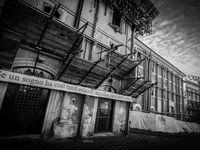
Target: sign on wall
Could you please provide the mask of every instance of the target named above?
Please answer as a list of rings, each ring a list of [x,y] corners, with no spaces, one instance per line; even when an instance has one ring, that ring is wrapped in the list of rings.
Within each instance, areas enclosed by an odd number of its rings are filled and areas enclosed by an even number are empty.
[[[88,95],[96,97],[101,97],[111,99],[120,100],[125,101],[132,102],[132,97],[128,96],[121,95],[104,91],[96,90],[89,88],[76,85],[68,84],[63,82],[46,79],[33,76],[26,75],[18,73],[16,73],[0,69],[0,81],[12,83],[20,84],[38,87],[43,88],[51,89],[56,90],[64,91],[68,92],[72,92],[81,94]]]

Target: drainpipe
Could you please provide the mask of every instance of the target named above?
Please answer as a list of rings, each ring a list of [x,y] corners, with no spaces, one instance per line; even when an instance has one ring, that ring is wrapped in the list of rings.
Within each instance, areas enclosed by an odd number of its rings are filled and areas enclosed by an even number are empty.
[[[80,23],[81,15],[83,6],[84,0],[79,0],[78,8],[77,11],[75,20],[74,25],[75,28],[78,28]]]
[[[99,0],[97,0],[97,4],[95,12],[94,21],[93,30],[92,35],[94,38],[95,34],[95,33],[97,29],[98,16],[99,12]]]
[[[92,33],[92,37],[95,38],[95,34],[97,29],[98,18],[99,10],[99,0],[96,1],[96,6],[94,18],[94,21]],[[96,49],[96,42],[93,42],[92,48],[89,53],[89,58],[87,59],[91,60],[92,58],[92,51]],[[101,54],[100,55],[101,57]]]
[[[130,56],[132,60],[133,56],[132,55],[135,54],[134,45],[134,40],[136,28],[134,25],[132,28],[131,37],[132,41],[131,39],[131,44],[130,51],[131,49],[131,54]],[[134,58],[134,60],[135,60],[135,59]]]

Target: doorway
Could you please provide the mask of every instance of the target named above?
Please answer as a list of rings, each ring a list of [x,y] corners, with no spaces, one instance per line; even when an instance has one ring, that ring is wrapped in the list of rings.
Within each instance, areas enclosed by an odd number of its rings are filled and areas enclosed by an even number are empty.
[[[99,101],[97,110],[97,114],[95,127],[95,131],[96,133],[99,132],[111,132],[112,128],[112,122],[113,106],[113,102],[112,100],[100,98]]]
[[[48,99],[49,94],[49,90],[48,89],[44,89],[37,87],[28,86],[24,85],[20,85],[9,83],[7,89],[2,106],[0,112],[0,118],[1,122],[0,127],[1,136],[17,135],[24,134],[40,134],[41,132],[42,127]]]

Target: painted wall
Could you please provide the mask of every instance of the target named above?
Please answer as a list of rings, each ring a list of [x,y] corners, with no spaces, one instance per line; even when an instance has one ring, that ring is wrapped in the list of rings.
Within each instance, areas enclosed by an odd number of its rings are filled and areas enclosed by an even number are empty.
[[[3,7],[5,0],[1,0],[0,3],[0,17],[3,9]]]
[[[0,82],[0,110],[4,99],[4,98],[7,87],[8,83],[2,82]]]
[[[20,48],[19,48],[17,52],[16,57],[15,59],[12,67],[33,67],[35,65],[35,61],[36,55],[34,52],[25,50],[26,49]],[[50,57],[52,56],[47,56],[40,53],[40,56],[38,56],[44,60],[42,61],[38,61],[37,66],[39,68],[45,70],[49,72],[55,76],[57,74],[58,70],[57,68],[60,68],[61,64],[62,65],[61,61],[56,58]]]
[[[75,137],[77,134],[78,126],[80,122],[79,121],[80,114],[82,103],[85,97],[84,95],[69,93],[66,92],[64,96],[63,100],[61,104],[61,110],[59,118],[59,120],[54,123],[53,126],[53,136],[54,138],[58,138]]]
[[[127,109],[127,102],[116,101],[115,103],[114,114],[113,128],[113,132],[117,134],[121,133],[125,133],[125,127],[126,121],[127,117],[126,119]]]
[[[85,137],[92,136],[94,133],[95,123],[96,115],[95,111],[96,113],[96,107],[94,107],[95,105],[95,97],[86,97],[86,98],[83,109],[82,124],[82,136]]]

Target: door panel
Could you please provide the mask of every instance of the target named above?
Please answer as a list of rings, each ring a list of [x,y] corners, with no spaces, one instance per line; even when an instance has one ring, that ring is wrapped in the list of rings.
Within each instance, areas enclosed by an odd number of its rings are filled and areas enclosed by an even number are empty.
[[[101,98],[99,101],[97,113],[95,128],[95,132],[111,132],[112,118],[113,103],[112,100],[106,99]]]
[[[5,95],[1,110],[0,111],[0,118],[2,123],[0,125],[0,129],[1,135],[6,136],[6,135],[25,134],[39,134],[41,131],[42,126],[46,108],[47,104],[48,94],[49,96],[49,90],[36,87],[26,86],[25,85],[9,84]]]

